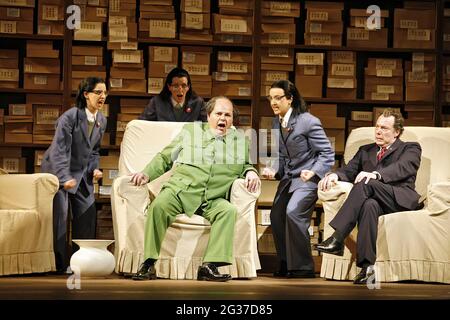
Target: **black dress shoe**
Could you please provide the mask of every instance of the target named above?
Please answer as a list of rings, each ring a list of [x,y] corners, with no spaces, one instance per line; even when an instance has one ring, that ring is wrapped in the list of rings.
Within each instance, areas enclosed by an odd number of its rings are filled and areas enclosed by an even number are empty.
[[[135,273],[132,277],[133,280],[152,280],[156,279],[156,270],[154,264],[151,264],[149,265],[145,263],[142,263],[139,269],[136,274]]]
[[[286,278],[288,275],[288,271],[286,270],[278,270],[274,272],[273,273],[273,277],[280,278]]]
[[[354,279],[353,283],[356,284],[363,284],[365,285],[374,281],[375,279],[375,271],[373,267],[369,268],[365,267],[363,267],[360,272]]]
[[[321,243],[316,245],[316,249],[319,251],[330,254],[338,255],[339,256],[343,256],[344,252],[344,247],[343,243],[339,242],[335,237],[332,236],[327,239]]]
[[[315,274],[313,271],[305,270],[292,270],[288,272],[287,277],[288,278],[315,278]]]
[[[227,281],[231,279],[231,275],[229,274],[221,274],[219,273],[217,268],[214,264],[210,263],[206,263],[204,264],[198,268],[197,279],[198,280],[213,281],[217,281],[222,282]]]

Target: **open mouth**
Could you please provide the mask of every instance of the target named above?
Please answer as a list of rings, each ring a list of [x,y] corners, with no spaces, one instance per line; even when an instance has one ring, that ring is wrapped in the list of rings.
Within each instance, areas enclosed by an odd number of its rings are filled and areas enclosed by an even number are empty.
[[[226,127],[225,123],[219,123],[218,126],[218,128],[222,130],[226,128]]]

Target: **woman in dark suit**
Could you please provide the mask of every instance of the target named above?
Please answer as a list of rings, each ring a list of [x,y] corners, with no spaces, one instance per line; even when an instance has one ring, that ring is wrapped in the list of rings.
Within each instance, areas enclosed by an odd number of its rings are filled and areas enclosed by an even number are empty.
[[[142,120],[157,121],[169,121],[184,122],[199,121],[206,122],[206,115],[205,104],[202,98],[196,95],[192,87],[192,83],[189,74],[186,70],[177,67],[171,70],[167,76],[162,91],[156,96],[152,98],[138,119]]]
[[[80,84],[76,99],[76,105],[62,114],[56,123],[56,131],[52,143],[44,155],[41,165],[41,171],[51,173],[58,177],[60,184],[60,189],[55,196],[53,205],[54,227],[54,246],[57,271],[64,272],[68,265],[68,258],[66,238],[67,234],[67,223],[69,208],[71,208],[72,226],[72,239],[95,239],[96,221],[96,213],[93,182],[93,178],[98,179],[102,178],[102,173],[99,169],[99,153],[101,140],[106,128],[107,120],[99,110],[103,107],[108,93],[104,79],[94,77],[90,77],[83,80]]]
[[[273,121],[273,128],[279,135],[279,166],[277,170],[268,167],[263,170],[263,177],[276,178],[280,181],[275,197],[270,215],[273,235],[280,265],[278,270],[273,275],[279,277],[302,278],[314,277],[314,263],[312,257],[309,231],[311,215],[317,199],[317,183],[331,168],[334,163],[334,153],[319,120],[308,112],[306,104],[294,84],[287,80],[281,80],[272,84],[268,98],[273,111],[276,116]]]

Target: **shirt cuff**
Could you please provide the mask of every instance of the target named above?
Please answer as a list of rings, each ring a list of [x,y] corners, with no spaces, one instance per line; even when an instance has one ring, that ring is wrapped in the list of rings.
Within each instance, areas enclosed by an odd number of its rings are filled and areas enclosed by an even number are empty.
[[[377,171],[372,171],[372,173],[376,175],[377,178],[376,179],[381,181],[381,174]]]

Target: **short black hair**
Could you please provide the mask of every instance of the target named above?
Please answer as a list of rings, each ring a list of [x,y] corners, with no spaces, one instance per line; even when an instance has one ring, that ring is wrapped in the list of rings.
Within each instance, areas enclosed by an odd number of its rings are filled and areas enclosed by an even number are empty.
[[[159,94],[159,95],[163,100],[170,101],[171,93],[168,87],[172,84],[172,82],[173,78],[178,77],[176,78],[186,77],[188,81],[189,90],[186,94],[186,102],[192,99],[197,97],[197,95],[193,89],[191,79],[189,74],[185,69],[178,67],[176,67],[170,71],[166,77],[166,79],[163,88]]]
[[[81,81],[79,85],[75,103],[76,107],[80,109],[84,109],[88,106],[87,105],[86,99],[84,95],[84,92],[92,92],[98,83],[104,83],[106,86],[106,83],[103,78],[97,77],[87,77]]]
[[[292,98],[292,102],[291,107],[298,112],[301,113],[308,111],[308,107],[305,101],[293,83],[288,80],[279,80],[272,83],[271,88],[279,88],[284,90],[284,93],[287,99],[288,99]]]

